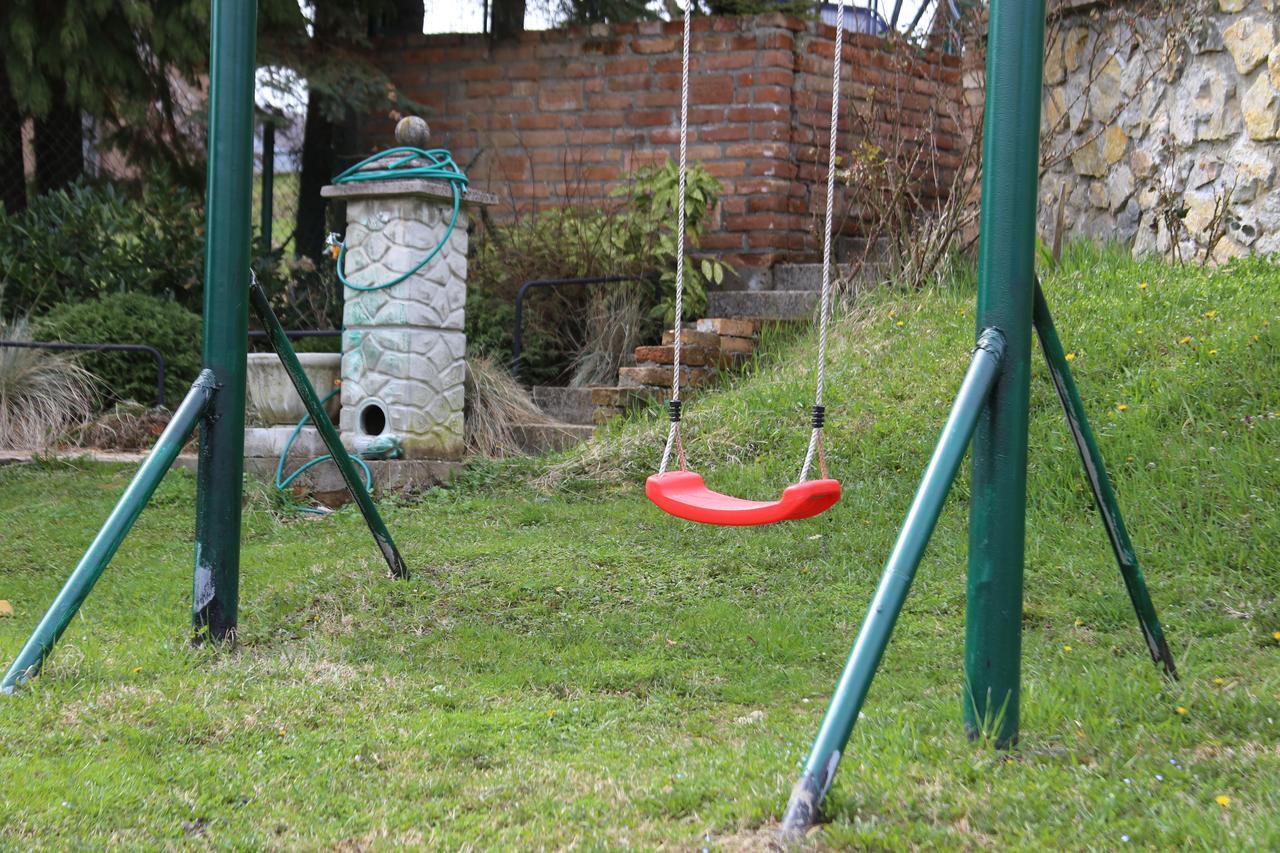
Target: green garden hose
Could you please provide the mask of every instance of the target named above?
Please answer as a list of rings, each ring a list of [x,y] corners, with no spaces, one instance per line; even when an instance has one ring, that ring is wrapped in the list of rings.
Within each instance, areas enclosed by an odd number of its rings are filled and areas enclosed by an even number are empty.
[[[450,185],[452,196],[452,213],[447,229],[439,243],[419,262],[411,269],[389,281],[373,284],[359,284],[351,282],[345,274],[346,245],[340,242],[336,243],[340,248],[336,263],[338,276],[343,285],[354,290],[366,292],[383,290],[399,284],[423,268],[443,249],[453,232],[459,216],[462,195],[468,188],[468,178],[446,149],[423,149],[407,146],[398,146],[376,154],[345,170],[334,179],[334,183],[341,184],[380,180],[419,178],[444,181]],[[388,166],[373,168],[394,155],[402,155]],[[423,161],[427,164],[411,165],[416,161]]]
[[[311,468],[332,458],[329,453],[309,460],[286,477],[283,471],[291,448],[310,418],[310,413],[306,413],[299,421],[290,435],[279,457],[275,473],[274,484],[283,496],[288,506],[297,511],[310,514],[325,514],[329,511],[323,508],[306,506],[293,502],[289,496],[288,488],[296,478]],[[372,486],[372,472],[368,465],[358,453],[350,457],[362,468],[365,480],[365,490],[371,492]],[[336,388],[320,401],[322,407],[339,392],[341,388]]]

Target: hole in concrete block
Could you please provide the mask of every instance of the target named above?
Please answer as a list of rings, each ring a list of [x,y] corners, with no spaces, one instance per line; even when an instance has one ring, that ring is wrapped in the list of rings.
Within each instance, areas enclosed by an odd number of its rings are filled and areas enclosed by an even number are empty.
[[[379,436],[387,429],[387,414],[381,403],[371,402],[364,406],[359,415],[359,425],[362,432],[370,436]]]

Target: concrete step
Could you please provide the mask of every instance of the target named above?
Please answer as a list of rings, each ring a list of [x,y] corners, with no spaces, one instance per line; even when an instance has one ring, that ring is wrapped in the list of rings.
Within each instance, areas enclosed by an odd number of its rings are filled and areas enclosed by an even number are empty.
[[[771,291],[718,291],[708,293],[707,313],[716,317],[747,318],[770,320],[798,320],[811,318],[818,304],[820,293],[815,290],[775,290]]]
[[[595,426],[591,424],[586,425],[578,424],[555,423],[518,426],[513,426],[513,431],[522,448],[528,453],[537,454],[560,451],[591,438],[594,434]]]
[[[807,290],[820,291],[822,280],[822,263],[811,264],[785,264],[774,267],[773,272],[774,289],[800,291]],[[888,270],[885,263],[877,261],[868,261],[859,268],[856,278],[858,283],[879,282]],[[852,271],[852,264],[842,263],[833,272],[833,280],[848,279]]]
[[[568,424],[590,425],[593,421],[594,405],[591,400],[591,389],[554,386],[535,386],[530,389],[530,395],[539,408],[552,420]]]
[[[843,263],[865,260],[872,262],[878,262],[887,257],[889,248],[888,238],[880,238],[868,251],[868,241],[862,237],[842,237],[837,238],[834,248],[837,261]]]

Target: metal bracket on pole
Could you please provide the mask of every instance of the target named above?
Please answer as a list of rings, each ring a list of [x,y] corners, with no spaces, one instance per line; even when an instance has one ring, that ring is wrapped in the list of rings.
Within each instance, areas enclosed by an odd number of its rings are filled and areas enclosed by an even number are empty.
[[[271,309],[267,295],[255,278],[250,286],[250,300],[254,311],[265,329],[269,343],[281,361],[327,449],[365,520],[394,577],[407,578],[408,570],[370,494],[366,491],[354,466],[316,392],[301,365],[289,341],[286,333]]]
[[[1153,661],[1162,666],[1167,676],[1177,680],[1176,666],[1165,637],[1103,461],[1041,287],[1037,280],[1034,295],[1033,322],[1073,439],[1078,451],[1102,521]]]

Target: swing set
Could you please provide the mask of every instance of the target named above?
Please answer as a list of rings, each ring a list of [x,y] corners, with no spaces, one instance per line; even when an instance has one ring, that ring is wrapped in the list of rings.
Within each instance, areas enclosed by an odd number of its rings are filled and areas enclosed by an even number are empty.
[[[1171,679],[1178,676],[1095,439],[1034,270],[1036,204],[1045,0],[989,0],[976,338],[967,371],[909,509],[782,819],[784,837],[803,832],[815,822],[953,480],[972,443],[972,454],[963,718],[966,732],[1007,747],[1018,740],[1031,334],[1035,331],[1150,654]],[[212,0],[209,141],[203,354],[204,368],[89,548],[5,675],[0,692],[11,693],[35,675],[115,553],[183,445],[200,428],[192,620],[197,640],[234,641],[237,628],[248,312],[252,307],[284,365],[395,578],[407,578],[407,567],[266,298],[249,273],[256,2],[252,0]],[[678,252],[670,426],[658,471],[646,481],[646,496],[663,511],[683,519],[715,525],[761,525],[808,518],[831,509],[841,497],[841,483],[828,475],[823,445],[825,361],[831,308],[832,232],[836,137],[843,52],[843,26],[835,28],[818,360],[808,448],[797,480],[774,501],[750,501],[712,491],[688,465],[681,439],[681,329],[684,253]],[[683,234],[692,15],[683,20],[677,232]],[[455,204],[466,180],[450,159],[430,153],[422,168],[454,182]],[[344,177],[367,180],[368,161]],[[412,160],[402,158],[393,168],[417,168]]]

